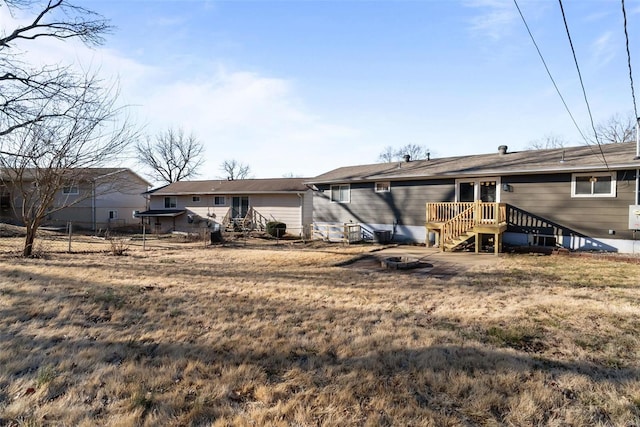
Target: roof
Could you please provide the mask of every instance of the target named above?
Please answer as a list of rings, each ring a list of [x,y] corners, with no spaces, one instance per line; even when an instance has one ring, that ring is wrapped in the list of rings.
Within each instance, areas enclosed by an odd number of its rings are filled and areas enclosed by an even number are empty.
[[[149,182],[135,172],[128,168],[68,168],[67,170],[69,175],[74,180],[99,180],[111,177],[124,172],[128,173],[135,177],[143,183],[150,187]],[[37,170],[41,173],[53,170],[44,168],[40,169],[30,168],[25,168],[23,176],[27,179],[35,179]],[[0,168],[0,179],[10,179],[14,174],[10,168]]]
[[[219,194],[258,194],[299,193],[304,192],[308,190],[304,183],[309,178],[277,178],[273,179],[253,179],[229,180],[178,181],[153,191],[152,195],[157,195],[164,196],[168,195]]]
[[[619,143],[613,144],[593,145],[555,149],[512,152],[453,157],[405,162],[383,163],[342,167],[320,175],[307,181],[308,184],[332,183],[342,183],[358,181],[395,180],[411,180],[429,178],[441,178],[483,176],[497,176],[510,174],[559,173],[567,172],[630,169],[640,168],[640,159],[636,159],[636,143]]]

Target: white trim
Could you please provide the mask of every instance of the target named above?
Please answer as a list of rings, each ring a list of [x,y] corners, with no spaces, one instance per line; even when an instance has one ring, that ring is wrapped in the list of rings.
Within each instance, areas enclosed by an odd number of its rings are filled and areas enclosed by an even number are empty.
[[[617,189],[616,180],[616,172],[599,172],[595,173],[576,173],[572,174],[571,183],[571,198],[605,198],[616,197],[616,187]],[[587,176],[596,178],[600,176],[607,176],[611,178],[611,187],[609,193],[595,194],[593,192],[593,182],[591,188],[591,194],[576,194],[576,177],[587,177]]]
[[[501,177],[482,177],[478,178],[460,178],[455,180],[455,201],[459,202],[460,193],[459,188],[460,183],[474,183],[474,201],[480,200],[480,195],[479,190],[481,182],[492,181],[496,181],[496,198],[495,203],[500,203],[501,195],[501,189],[502,185],[501,181]]]
[[[66,185],[62,187],[62,191],[63,195],[78,195],[79,193],[79,187],[76,185],[72,185]],[[68,188],[68,192],[67,190]]]
[[[374,192],[379,193],[385,193],[390,192],[391,188],[391,184],[390,181],[376,181],[374,184]],[[379,184],[381,187],[383,188],[379,188]]]
[[[330,188],[330,201],[333,203],[350,203],[350,184],[337,184],[335,185],[331,185]],[[339,195],[342,195],[342,187],[346,187],[347,191],[347,196],[346,200],[341,199],[339,200],[334,200],[333,197],[333,191],[334,187],[339,187],[338,191]]]

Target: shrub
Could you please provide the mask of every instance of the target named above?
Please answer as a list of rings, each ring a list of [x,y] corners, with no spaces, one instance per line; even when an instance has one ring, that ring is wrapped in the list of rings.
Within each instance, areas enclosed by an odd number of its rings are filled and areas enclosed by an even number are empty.
[[[281,222],[275,221],[271,221],[266,224],[266,232],[270,235],[276,237],[283,237],[286,232],[286,224]]]

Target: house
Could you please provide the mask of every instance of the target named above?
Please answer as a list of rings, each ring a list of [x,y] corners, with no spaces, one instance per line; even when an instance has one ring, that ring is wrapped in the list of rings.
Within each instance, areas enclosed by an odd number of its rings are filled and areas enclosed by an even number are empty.
[[[146,209],[146,200],[143,194],[151,184],[128,168],[86,168],[72,170],[62,178],[58,172],[53,173],[46,169],[37,170],[29,169],[22,171],[20,181],[16,177],[16,172],[8,169],[0,171],[0,222],[21,224],[21,211],[24,206],[35,206],[41,203],[42,193],[37,191],[37,187],[44,187],[53,179],[67,180],[61,188],[55,184],[53,188],[58,188],[52,198],[49,208],[50,212],[42,225],[49,226],[66,226],[69,221],[76,228],[96,230],[139,224],[140,220],[133,216],[133,212]]]
[[[635,144],[620,144],[593,145],[558,149],[509,152],[507,146],[500,146],[497,153],[457,157],[342,167],[308,180],[308,184],[314,186],[313,217],[315,230],[358,223],[367,234],[385,230],[396,241],[425,242],[438,245],[443,249],[452,249],[475,240],[477,251],[481,245],[493,246],[496,253],[503,244],[560,246],[576,250],[599,250],[640,253],[640,222],[639,191],[640,161]]]
[[[288,235],[302,235],[305,227],[311,225],[312,215],[312,191],[304,184],[305,178],[280,178],[275,179],[210,180],[194,181],[179,181],[149,192],[149,210],[138,213],[140,217],[147,218],[155,231],[162,233],[175,231],[190,232],[205,227],[212,227],[216,224],[229,229],[243,230],[250,229],[263,229],[270,220],[286,223]]]

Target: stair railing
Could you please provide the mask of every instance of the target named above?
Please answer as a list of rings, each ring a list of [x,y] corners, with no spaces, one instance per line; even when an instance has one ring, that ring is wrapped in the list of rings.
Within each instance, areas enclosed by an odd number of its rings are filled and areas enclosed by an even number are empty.
[[[460,236],[473,228],[476,220],[476,203],[465,203],[468,207],[447,221],[442,225],[441,248],[444,251],[444,245],[459,236]]]

